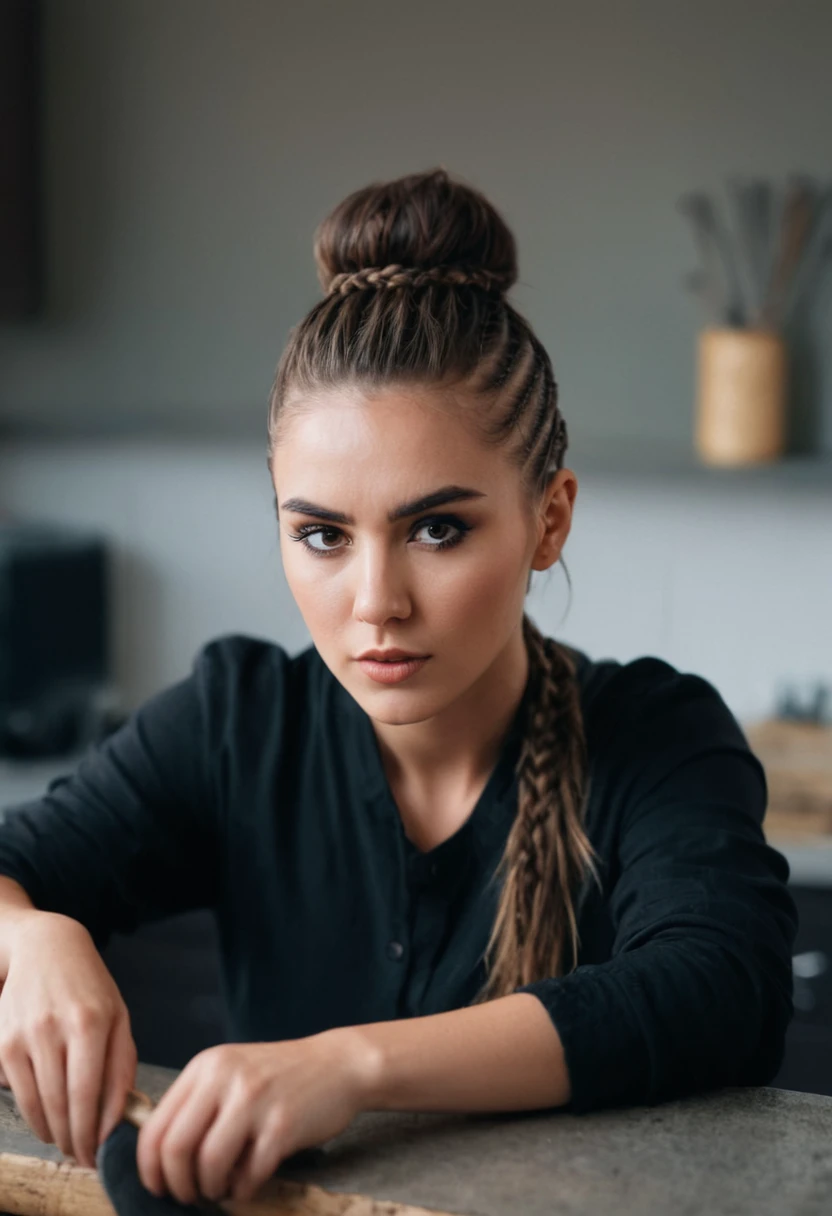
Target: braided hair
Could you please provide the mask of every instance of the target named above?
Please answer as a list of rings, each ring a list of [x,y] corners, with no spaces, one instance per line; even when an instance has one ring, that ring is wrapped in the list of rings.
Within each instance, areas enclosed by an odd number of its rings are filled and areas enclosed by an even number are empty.
[[[324,296],[292,331],[279,363],[269,401],[268,452],[269,466],[294,403],[309,392],[355,386],[370,393],[396,384],[463,386],[474,405],[471,420],[485,444],[504,447],[520,476],[531,507],[562,466],[568,439],[549,356],[527,322],[505,296],[517,278],[516,246],[510,230],[495,208],[477,189],[451,178],[443,167],[360,188],[338,204],[316,229],[314,253]],[[524,612],[523,633],[529,659],[530,694],[523,743],[517,764],[518,808],[493,880],[502,884],[493,928],[486,950],[486,980],[474,1003],[511,993],[518,987],[576,967],[579,945],[575,901],[587,871],[599,882],[593,849],[583,825],[588,789],[586,748],[573,650],[541,633]]]

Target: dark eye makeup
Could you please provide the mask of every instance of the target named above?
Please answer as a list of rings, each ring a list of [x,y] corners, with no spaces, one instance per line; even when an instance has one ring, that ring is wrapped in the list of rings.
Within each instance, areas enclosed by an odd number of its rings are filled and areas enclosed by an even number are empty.
[[[472,526],[456,516],[442,515],[422,519],[415,524],[412,532],[417,533],[425,527],[441,527],[450,526],[458,530],[456,535],[433,544],[427,544],[427,548],[437,550],[452,548],[461,543],[468,532],[472,530]],[[331,525],[310,524],[300,526],[296,533],[290,533],[290,539],[301,542],[307,551],[317,556],[326,558],[341,551],[345,546],[339,546],[328,550],[316,548],[309,544],[307,538],[316,533],[342,535],[340,529]]]

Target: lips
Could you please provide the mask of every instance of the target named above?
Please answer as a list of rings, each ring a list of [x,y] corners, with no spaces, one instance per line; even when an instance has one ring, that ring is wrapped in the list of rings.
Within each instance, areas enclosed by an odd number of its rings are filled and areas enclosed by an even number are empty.
[[[371,661],[391,663],[405,662],[425,657],[426,656],[408,655],[399,655],[401,656],[390,657],[382,659],[375,659],[371,657],[366,661]]]
[[[362,670],[370,679],[383,684],[397,684],[413,676],[424,667],[430,656],[420,657],[387,661],[363,658],[358,661]]]
[[[387,651],[375,650],[377,651],[367,651],[359,657],[359,661],[392,662],[400,662],[427,658],[428,656],[410,652],[405,652],[400,650],[392,649]]]

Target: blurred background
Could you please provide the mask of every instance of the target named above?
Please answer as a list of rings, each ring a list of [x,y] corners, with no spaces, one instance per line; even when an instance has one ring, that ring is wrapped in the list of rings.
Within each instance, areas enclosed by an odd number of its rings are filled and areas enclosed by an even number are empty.
[[[571,599],[561,567],[535,582],[527,608],[541,629],[604,659],[656,655],[714,682],[763,757],[772,787],[770,838],[788,853],[807,911],[796,969],[808,1046],[789,1077],[794,1086],[832,1092],[832,505],[832,277],[824,235],[832,176],[832,7],[824,0],[545,0],[342,4],[266,0],[2,0],[0,134],[0,570],[1,804],[32,797],[84,747],[156,690],[186,674],[200,645],[226,631],[274,638],[294,654],[311,641],[282,575],[265,447],[266,395],[289,330],[320,297],[312,253],[314,227],[344,195],[366,183],[440,165],[484,191],[505,216],[519,244],[520,278],[512,300],[531,321],[553,361],[580,489],[565,557],[573,583]],[[738,176],[774,183],[782,193],[796,174],[816,183],[815,242],[803,263],[808,285],[779,329],[790,355],[782,405],[783,437],[768,454],[708,455],[697,435],[702,419],[700,332],[731,320],[724,308],[703,314],[710,254],[679,203],[691,191],[707,191],[729,215],[726,182]]]

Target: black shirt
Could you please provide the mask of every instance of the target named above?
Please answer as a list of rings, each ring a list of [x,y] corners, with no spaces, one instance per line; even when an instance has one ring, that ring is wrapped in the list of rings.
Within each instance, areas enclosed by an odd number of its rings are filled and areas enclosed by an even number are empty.
[[[409,842],[387,781],[371,719],[328,669],[313,645],[293,657],[273,642],[232,633],[201,648],[189,676],[148,699],[121,728],[86,753],[73,773],[53,780],[42,797],[19,807],[0,828],[0,872],[19,881],[37,907],[71,916],[87,926],[100,950],[113,932],[200,906],[215,909],[221,943],[223,980],[234,1041],[269,1041],[306,1036],[331,1027],[433,1014],[467,1005],[485,980],[483,957],[499,895],[493,879],[517,805],[516,765],[532,683],[528,683],[490,778],[471,815],[452,837],[425,853]],[[764,773],[727,706],[710,683],[654,657],[596,661],[577,651],[589,764],[588,836],[601,857],[602,894],[590,878],[578,894],[580,951],[575,971],[524,986],[544,1003],[563,1041],[575,1112],[652,1101],[727,1084],[766,1084],[779,1068],[792,1007],[791,953],[798,922],[785,858],[766,843],[761,826],[767,799]]]

